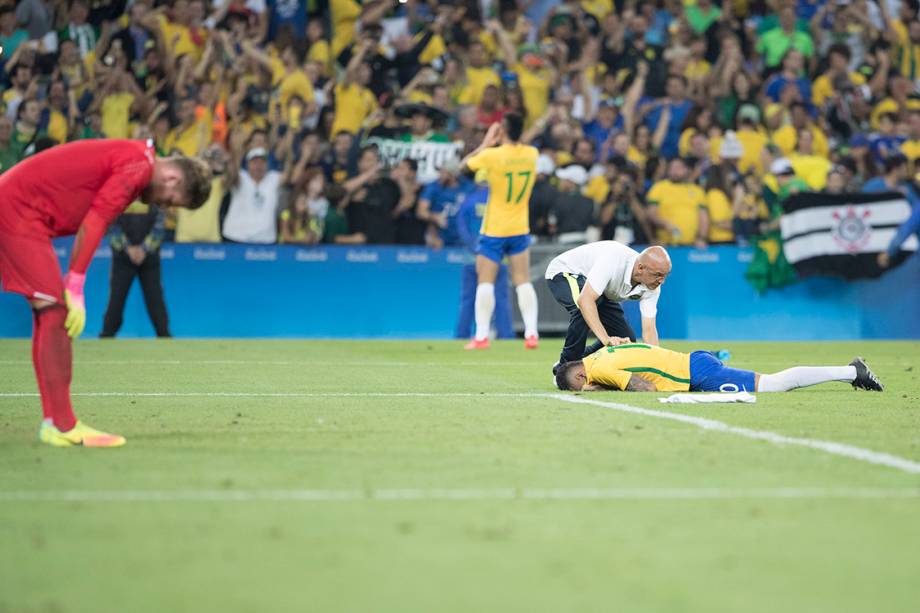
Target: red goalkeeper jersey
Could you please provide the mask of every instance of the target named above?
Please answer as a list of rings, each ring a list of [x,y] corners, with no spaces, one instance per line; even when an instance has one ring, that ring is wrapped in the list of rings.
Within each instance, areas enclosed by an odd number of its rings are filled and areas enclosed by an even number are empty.
[[[75,234],[90,212],[94,213],[93,218],[107,227],[137,198],[152,178],[155,156],[152,142],[128,140],[83,140],[54,147],[19,163],[0,176],[0,232],[37,238],[51,238]]]

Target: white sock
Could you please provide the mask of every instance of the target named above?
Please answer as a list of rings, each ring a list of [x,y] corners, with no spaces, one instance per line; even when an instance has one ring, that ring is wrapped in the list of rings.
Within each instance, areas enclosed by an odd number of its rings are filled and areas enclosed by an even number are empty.
[[[488,338],[491,326],[491,321],[495,305],[494,283],[480,283],[477,287],[475,301],[475,321],[476,325],[475,340],[483,340]]]
[[[537,335],[538,306],[536,293],[532,283],[528,282],[517,286],[516,291],[517,298],[525,329],[524,334],[526,338]]]
[[[832,381],[852,382],[856,377],[856,368],[851,365],[843,367],[795,367],[773,374],[759,376],[758,392],[782,392]]]

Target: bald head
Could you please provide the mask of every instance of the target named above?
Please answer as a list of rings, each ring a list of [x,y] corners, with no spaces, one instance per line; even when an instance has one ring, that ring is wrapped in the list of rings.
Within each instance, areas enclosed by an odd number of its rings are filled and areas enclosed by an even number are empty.
[[[657,246],[653,246],[647,248],[640,253],[633,270],[632,281],[635,284],[641,284],[651,289],[656,289],[663,283],[668,275],[671,271],[672,266],[670,258],[667,252],[663,247]]]

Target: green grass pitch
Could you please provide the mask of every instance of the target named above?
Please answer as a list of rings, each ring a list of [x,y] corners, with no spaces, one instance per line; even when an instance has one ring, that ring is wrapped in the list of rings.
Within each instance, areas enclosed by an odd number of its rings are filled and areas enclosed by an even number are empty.
[[[525,352],[520,342],[496,343],[488,352],[467,353],[458,342],[210,341],[82,341],[76,345],[73,393],[78,414],[91,425],[127,435],[128,447],[112,450],[48,449],[35,441],[40,414],[27,341],[0,341],[0,613],[292,612],[651,611],[670,612],[916,612],[920,606],[920,474],[794,445],[781,445],[682,422],[555,399],[549,373],[560,341],[546,338],[537,352]],[[883,394],[859,393],[842,384],[759,397],[756,405],[660,405],[653,394],[592,394],[594,399],[712,419],[730,425],[795,437],[843,443],[920,462],[920,342],[794,344],[728,343],[734,366],[772,372],[796,364],[843,364],[862,354],[889,389]],[[718,348],[721,343],[680,344],[675,349]]]

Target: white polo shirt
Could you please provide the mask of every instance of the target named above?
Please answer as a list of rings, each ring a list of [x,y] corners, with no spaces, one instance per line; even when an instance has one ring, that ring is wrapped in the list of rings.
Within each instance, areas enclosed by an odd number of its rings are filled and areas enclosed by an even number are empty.
[[[657,304],[660,293],[660,287],[652,290],[644,285],[632,285],[631,279],[635,263],[639,256],[638,252],[616,241],[599,241],[580,246],[562,253],[551,261],[546,270],[545,279],[551,279],[561,273],[586,277],[587,283],[599,294],[614,302],[622,302],[626,300],[640,300],[640,311],[643,318],[654,318],[657,313]]]
[[[224,236],[234,241],[243,243],[264,244],[276,243],[277,237],[277,217],[282,175],[276,171],[268,171],[263,179],[257,183],[246,170],[241,170],[239,178],[239,183],[233,188],[229,208],[223,226]]]

